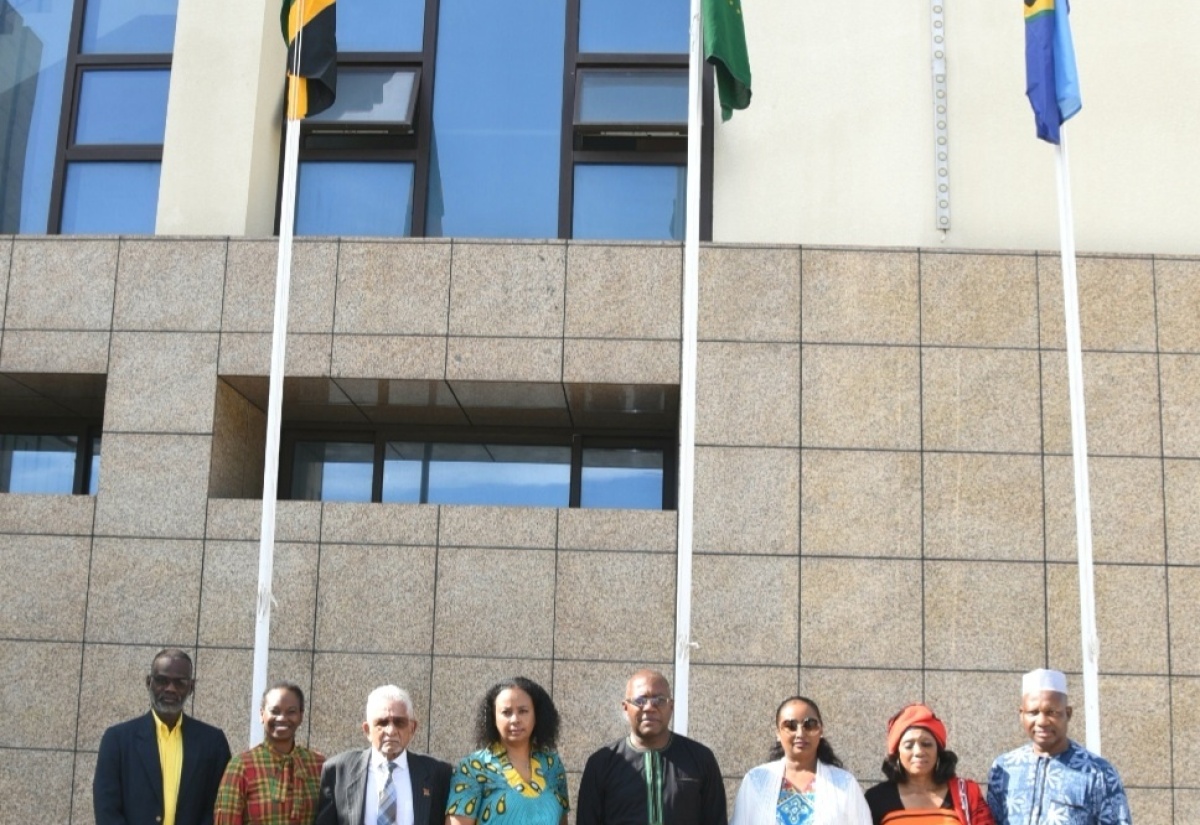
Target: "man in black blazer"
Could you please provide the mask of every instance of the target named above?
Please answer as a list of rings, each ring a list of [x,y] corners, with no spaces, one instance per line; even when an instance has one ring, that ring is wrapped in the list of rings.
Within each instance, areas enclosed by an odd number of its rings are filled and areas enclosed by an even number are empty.
[[[315,825],[379,825],[380,808],[390,808],[381,795],[390,778],[396,797],[394,825],[443,825],[452,769],[450,765],[430,757],[408,751],[407,747],[418,727],[410,695],[393,684],[374,689],[368,698],[363,729],[371,745],[368,749],[347,751],[328,759],[323,767]]]
[[[217,788],[231,753],[225,734],[217,728],[183,714],[183,708],[194,687],[192,660],[185,651],[165,648],[154,657],[146,683],[150,698],[151,712],[108,728],[101,739],[93,784],[95,825],[211,825]]]

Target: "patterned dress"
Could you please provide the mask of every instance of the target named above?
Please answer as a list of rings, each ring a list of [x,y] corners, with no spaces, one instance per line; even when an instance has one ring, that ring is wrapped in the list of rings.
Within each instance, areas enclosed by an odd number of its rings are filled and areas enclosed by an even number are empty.
[[[314,818],[324,755],[295,744],[291,753],[282,756],[264,743],[233,757],[228,764],[219,786],[214,811],[213,824],[218,825],[308,825]]]
[[[779,794],[776,812],[776,825],[810,825],[815,819],[816,803],[814,790],[802,791],[794,785],[785,777],[782,781]]]
[[[1115,769],[1105,760],[1091,753],[1072,741],[1064,752],[1053,757],[1037,756],[1030,744],[1000,756],[993,765],[989,779],[988,801],[998,825],[1131,825],[1130,810],[1122,783]]]
[[[558,825],[569,806],[565,772],[558,754],[553,751],[535,750],[531,755],[531,778],[527,783],[513,767],[503,746],[495,743],[490,747],[472,753],[462,759],[452,777],[446,814],[474,819],[477,823],[490,823],[498,818],[503,825]]]

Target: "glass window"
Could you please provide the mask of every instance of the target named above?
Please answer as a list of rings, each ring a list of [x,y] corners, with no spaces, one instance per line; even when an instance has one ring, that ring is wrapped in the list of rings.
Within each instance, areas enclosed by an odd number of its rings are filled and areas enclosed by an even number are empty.
[[[385,445],[384,460],[382,501],[420,503],[426,500],[423,490],[426,485],[423,475],[428,460],[426,444],[409,442],[390,442]]]
[[[686,53],[688,49],[690,0],[580,0],[580,20],[579,51],[587,53]]]
[[[337,122],[360,123],[403,124],[411,128],[416,99],[418,72],[414,69],[378,69],[374,70],[354,69],[339,70],[336,100],[329,109],[306,119],[308,123],[333,123]]]
[[[579,95],[577,124],[674,124],[685,129],[687,123],[688,79],[686,71],[670,70],[614,70],[584,69],[579,72]]]
[[[97,435],[92,437],[91,444],[91,457],[87,480],[87,490],[89,495],[96,495],[98,491],[98,479],[100,466],[101,448],[102,440],[101,436]]]
[[[441,0],[433,110],[433,132],[426,234],[433,236],[550,238],[558,235],[559,170],[566,4],[532,0],[512,0],[502,3],[482,3],[477,0]]]
[[[541,447],[495,444],[434,444],[431,451],[427,500],[431,503],[454,504],[567,507],[569,503],[571,451],[568,446],[549,446]]]
[[[166,69],[122,70],[93,70],[82,73],[75,140],[78,144],[114,144],[161,145],[164,139],[170,71]]]
[[[48,228],[60,114],[63,102],[66,58],[74,1],[70,0],[41,0],[14,4],[0,0],[0,233],[45,233]]]
[[[157,161],[105,161],[101,162],[79,162],[68,164],[63,200],[61,228],[62,233],[91,234],[152,234],[155,227],[158,191],[161,166]]]
[[[573,238],[594,239],[650,239],[683,241],[686,206],[686,168],[679,165],[576,164],[574,172]]]
[[[81,49],[85,53],[130,53],[139,54],[172,53],[178,0],[87,0]]]
[[[0,492],[15,493],[71,494],[74,488],[78,441],[78,437],[52,434],[8,434],[0,436]]]
[[[411,234],[411,208],[414,167],[412,163],[376,161],[306,161],[299,164],[297,184],[297,207],[295,231],[299,235],[340,235],[407,236]]]
[[[425,0],[353,0],[337,4],[337,30],[338,48],[340,52],[421,52],[423,47]],[[338,94],[341,95],[340,77]]]
[[[291,498],[297,500],[368,502],[372,500],[374,445],[370,443],[338,442],[300,442],[295,445],[292,477]]]
[[[594,508],[662,509],[664,456],[662,450],[619,448],[584,448],[582,458],[581,495],[580,506]]]

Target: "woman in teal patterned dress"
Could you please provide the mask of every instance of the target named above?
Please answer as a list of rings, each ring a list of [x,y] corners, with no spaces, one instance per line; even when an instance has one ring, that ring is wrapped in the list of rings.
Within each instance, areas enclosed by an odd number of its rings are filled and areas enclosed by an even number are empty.
[[[482,699],[476,719],[476,743],[481,748],[462,759],[452,777],[445,825],[473,825],[477,822],[499,825],[565,825],[569,808],[565,771],[555,749],[560,718],[549,695],[541,686],[522,676],[495,684]]]

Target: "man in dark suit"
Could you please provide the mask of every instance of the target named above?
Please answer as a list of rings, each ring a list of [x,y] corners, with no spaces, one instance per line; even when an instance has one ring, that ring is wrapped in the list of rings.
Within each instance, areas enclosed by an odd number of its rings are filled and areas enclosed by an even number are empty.
[[[232,754],[223,731],[184,714],[182,709],[194,686],[192,660],[185,651],[165,648],[154,657],[146,683],[151,705],[150,713],[107,728],[101,740],[93,784],[93,803],[96,825],[208,825],[212,822],[214,801],[222,774]]]
[[[408,751],[408,745],[418,727],[410,695],[393,684],[374,689],[368,698],[363,730],[370,742],[370,748],[344,752],[327,760],[322,771],[316,825],[443,825],[452,768],[447,763]]]

